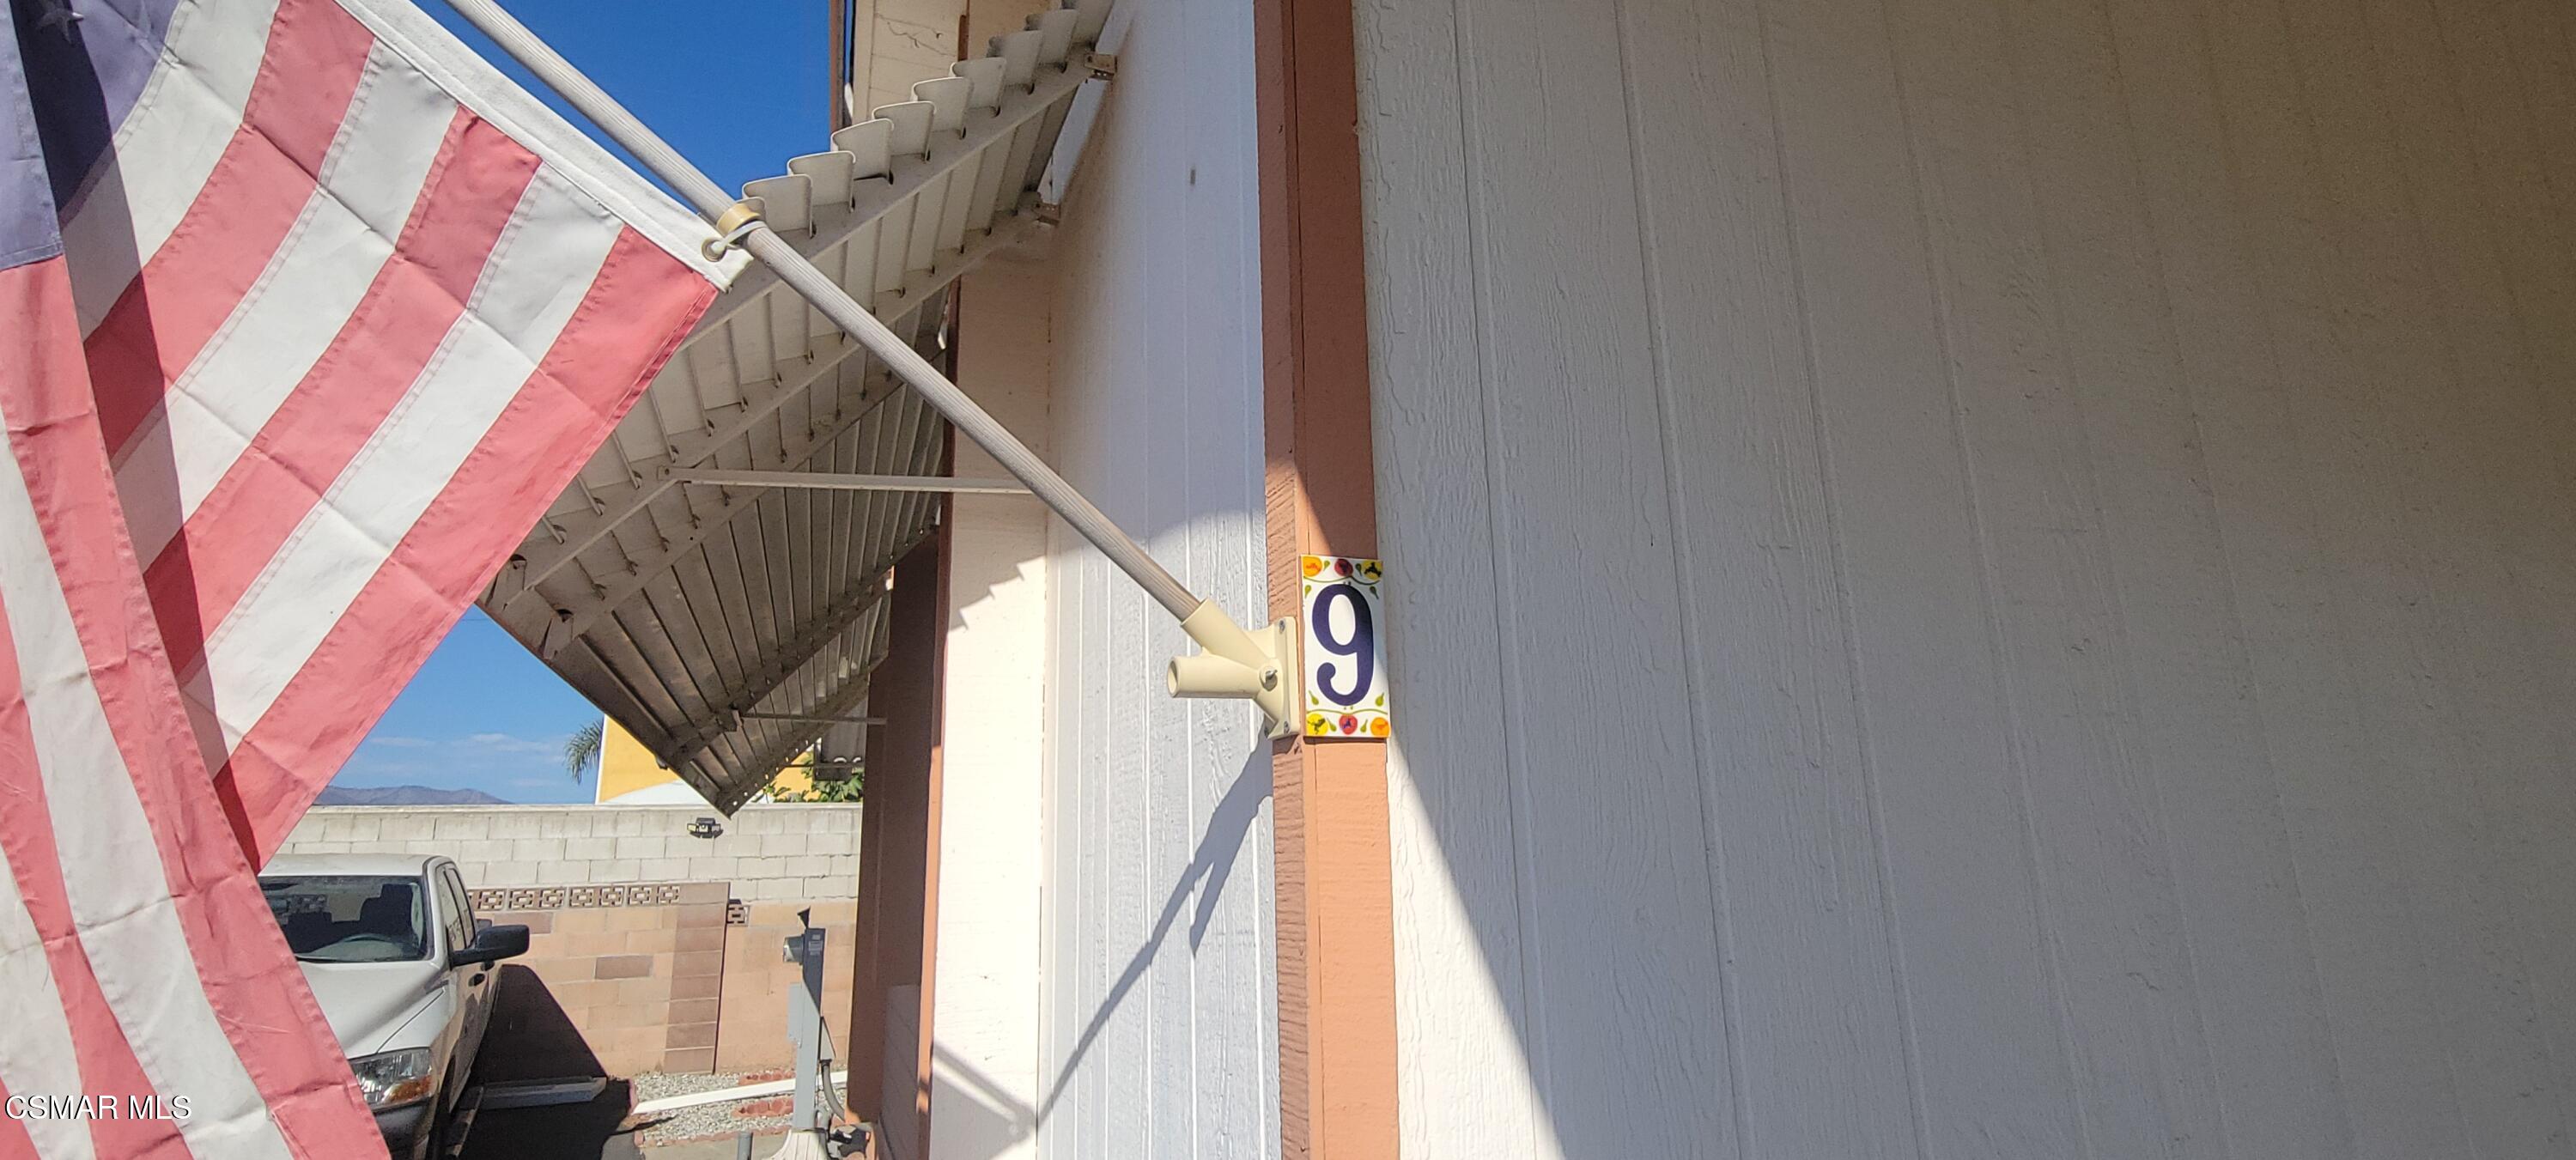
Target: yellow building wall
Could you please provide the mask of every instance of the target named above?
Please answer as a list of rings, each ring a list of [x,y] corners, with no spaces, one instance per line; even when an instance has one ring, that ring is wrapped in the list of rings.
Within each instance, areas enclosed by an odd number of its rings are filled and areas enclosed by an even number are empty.
[[[627,793],[679,780],[676,772],[660,766],[652,752],[611,718],[604,725],[595,795],[595,802],[607,802]],[[784,789],[802,792],[811,789],[810,775],[803,769],[785,769],[778,772],[772,783]]]

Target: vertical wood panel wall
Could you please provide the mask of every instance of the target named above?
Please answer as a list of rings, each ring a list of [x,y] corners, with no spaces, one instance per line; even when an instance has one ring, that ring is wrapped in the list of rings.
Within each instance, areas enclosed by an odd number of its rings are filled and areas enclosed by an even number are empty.
[[[1046,787],[1038,1152],[1041,1157],[1276,1158],[1280,1141],[1269,748],[1244,703],[1172,700],[1163,689],[1164,660],[1192,648],[1174,621],[1059,521],[1051,521]],[[1138,9],[1055,237],[1053,449],[1059,467],[1196,592],[1221,602],[1243,623],[1261,623],[1266,608],[1252,28],[1249,6],[1208,0],[1174,0]]]
[[[1635,0],[1616,4],[1427,0],[1359,9],[1380,516],[1399,724],[1392,771],[1404,1136],[1409,1156],[2381,1159],[2570,1156],[2576,1119],[2576,10],[2545,0]]]

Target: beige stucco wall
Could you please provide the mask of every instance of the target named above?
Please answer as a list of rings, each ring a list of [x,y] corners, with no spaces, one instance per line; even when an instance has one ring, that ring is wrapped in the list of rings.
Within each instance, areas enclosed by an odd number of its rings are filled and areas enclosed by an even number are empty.
[[[1039,823],[1044,755],[1049,511],[1032,496],[960,495],[949,500],[947,624],[944,645],[938,899],[933,987],[929,1160],[1012,1160],[1035,1155],[1035,1108],[1043,1097],[1038,1060],[1042,838]],[[1055,271],[1043,240],[999,253],[961,283],[959,385],[1043,457],[1049,453],[1052,294]],[[952,468],[955,475],[992,479],[1006,474],[989,455],[961,440]]]
[[[1673,0],[1545,6],[1358,4],[1381,520],[1397,730],[1393,776],[1405,1150],[1419,1157],[2230,1157],[2259,1160],[2562,1155],[2576,1119],[2576,365],[2576,72],[2568,6],[2543,0]]]

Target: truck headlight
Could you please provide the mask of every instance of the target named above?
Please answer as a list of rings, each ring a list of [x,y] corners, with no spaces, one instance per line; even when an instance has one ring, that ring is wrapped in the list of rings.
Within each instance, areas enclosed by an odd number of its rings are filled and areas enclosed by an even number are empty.
[[[426,1048],[413,1048],[360,1057],[350,1062],[369,1107],[376,1109],[396,1107],[427,1098],[433,1091],[431,1051]]]

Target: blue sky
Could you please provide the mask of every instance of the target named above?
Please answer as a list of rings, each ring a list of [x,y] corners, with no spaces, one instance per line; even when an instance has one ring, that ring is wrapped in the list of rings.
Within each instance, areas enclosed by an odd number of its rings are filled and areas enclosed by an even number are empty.
[[[824,0],[760,0],[744,4],[698,0],[503,0],[520,19],[727,189],[783,170],[786,158],[826,148],[828,89]],[[597,718],[598,712],[479,611],[470,609],[334,780],[353,786],[419,785],[478,789],[518,802],[589,801],[589,786],[573,784],[560,764],[561,744],[571,731]],[[421,6],[574,121],[585,124],[437,0],[419,0]]]

